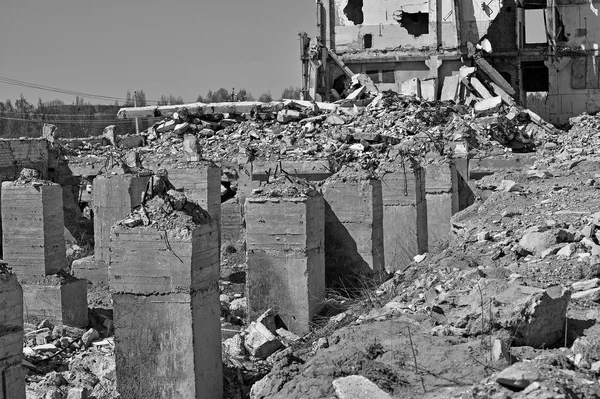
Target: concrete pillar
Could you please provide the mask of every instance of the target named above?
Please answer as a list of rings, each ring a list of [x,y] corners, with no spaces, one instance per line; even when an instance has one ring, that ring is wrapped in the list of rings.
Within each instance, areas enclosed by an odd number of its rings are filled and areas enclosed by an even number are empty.
[[[140,176],[133,174],[127,175],[101,175],[95,178],[93,182],[94,236],[94,261],[107,262],[110,258],[110,229],[116,222],[125,218],[133,209],[141,204],[141,196],[144,191],[151,176],[150,175]]]
[[[23,328],[23,291],[17,280],[16,276],[7,270],[7,268],[0,262],[0,399],[25,399],[25,378],[22,366]]]
[[[384,248],[386,271],[391,272],[407,267],[416,255],[427,251],[427,221],[425,197],[425,185],[424,172],[420,165],[406,161],[393,164],[384,172],[380,173],[382,177]]]
[[[318,311],[325,296],[325,272],[324,223],[325,205],[321,195],[296,198],[248,198],[245,202],[247,274],[246,287],[247,291],[249,320],[271,308],[281,317],[289,330],[299,335],[307,334],[312,319]]]
[[[115,328],[117,388],[122,398],[219,398],[223,397],[219,290],[218,286],[219,270],[218,232],[216,222],[209,218],[203,220],[178,212],[154,222],[150,227],[141,226],[132,228],[116,224],[111,231],[111,257],[109,267],[110,286],[113,302]]]
[[[198,203],[202,208],[206,210],[217,223],[219,231],[219,246],[221,241],[220,231],[221,221],[221,168],[211,163],[201,162],[189,162],[183,167],[175,167],[168,169],[168,179],[174,185],[176,189],[183,189],[188,199]]]
[[[438,158],[436,159],[428,159],[426,166],[426,182],[425,186],[426,190],[427,216],[428,248],[431,251],[443,244],[444,245],[448,242],[451,229],[450,219],[454,213],[458,212],[459,208],[458,177],[455,163],[453,159]]]
[[[382,181],[357,178],[342,179],[335,174],[324,183],[322,191],[325,201],[326,284],[330,286],[334,284],[345,286],[360,284],[360,279],[365,277],[378,279],[384,270],[383,219]],[[363,288],[355,286],[351,288]]]
[[[35,186],[31,184],[15,182],[3,182],[2,187],[2,202],[3,244],[4,260],[21,279],[28,277],[41,277],[56,273],[66,267],[66,249],[64,239],[64,223],[62,201],[62,188],[57,184],[48,182]]]
[[[3,183],[1,196],[4,204],[2,210],[4,259],[21,281],[23,288],[25,318],[27,322],[36,322],[45,319],[56,325],[64,324],[83,328],[88,325],[87,304],[87,283],[60,271],[67,267],[64,237],[64,225],[62,201],[62,190],[59,185],[45,181],[25,183],[18,181]]]

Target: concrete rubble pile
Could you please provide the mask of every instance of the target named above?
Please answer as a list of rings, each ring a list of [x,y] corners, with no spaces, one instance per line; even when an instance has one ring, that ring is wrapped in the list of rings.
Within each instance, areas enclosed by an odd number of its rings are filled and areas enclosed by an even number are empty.
[[[96,328],[83,329],[65,326],[54,326],[47,320],[42,321],[39,325],[26,325],[23,345],[24,367],[27,372],[27,398],[51,398],[109,398],[116,397],[116,381],[114,351],[113,326],[112,319],[99,316],[94,324]]]

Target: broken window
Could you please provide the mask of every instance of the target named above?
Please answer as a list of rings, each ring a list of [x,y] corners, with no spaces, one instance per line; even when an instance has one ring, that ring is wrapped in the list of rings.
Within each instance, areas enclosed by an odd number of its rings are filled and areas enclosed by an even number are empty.
[[[395,74],[394,70],[383,70],[382,73],[382,83],[395,83]]]
[[[373,36],[372,34],[365,34],[363,38],[363,45],[364,49],[372,48],[372,44]]]
[[[346,6],[343,11],[347,18],[355,24],[353,25],[361,25],[364,21],[364,16],[362,8],[363,8],[363,0],[348,0],[348,4]]]
[[[399,20],[397,19],[401,26],[407,30],[410,35],[417,37],[421,35],[429,33],[429,14],[421,12],[413,13],[401,12]]]
[[[369,70],[371,71],[367,71],[366,73],[368,76],[373,82],[374,83],[381,83],[379,75],[379,70]]]
[[[545,14],[544,9],[525,9],[525,44],[547,44],[546,25]]]
[[[525,92],[545,92],[549,91],[549,75],[548,68],[543,61],[537,61],[533,62],[523,62],[522,65],[523,85]]]

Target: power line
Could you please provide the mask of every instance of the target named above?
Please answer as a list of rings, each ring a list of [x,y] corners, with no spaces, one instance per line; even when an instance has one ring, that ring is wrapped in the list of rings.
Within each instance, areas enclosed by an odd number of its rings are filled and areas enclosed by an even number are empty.
[[[38,84],[14,79],[4,77],[0,76],[0,83],[3,83],[16,86],[31,88],[59,93],[84,97],[91,98],[104,101],[128,101],[128,99],[119,97],[100,95],[69,90],[48,86]],[[158,103],[158,101],[150,101],[146,100],[146,103]]]
[[[127,123],[128,124],[132,123],[132,121],[125,121],[114,119],[116,120],[91,120],[93,119],[85,120],[53,120],[31,119],[26,119],[0,116],[0,120],[5,120],[25,122],[36,123],[45,123],[43,122],[52,123],[61,123],[65,124],[70,123],[87,123],[112,124],[119,123],[123,124]]]

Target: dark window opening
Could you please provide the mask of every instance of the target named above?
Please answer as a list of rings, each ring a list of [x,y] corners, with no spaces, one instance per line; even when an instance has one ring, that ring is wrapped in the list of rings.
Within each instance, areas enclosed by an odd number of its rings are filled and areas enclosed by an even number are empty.
[[[506,72],[499,71],[499,72],[504,79],[510,84],[512,85],[512,75],[510,73]]]
[[[373,35],[371,34],[365,34],[363,38],[363,46],[365,49],[372,48]]]
[[[372,71],[367,71],[366,73],[368,76],[373,82],[374,83],[380,83],[379,72],[378,70],[370,70]]]
[[[392,70],[383,70],[382,73],[382,83],[395,83],[395,72]]]
[[[522,62],[523,85],[525,92],[542,92],[549,91],[549,76],[548,67],[544,65],[543,61],[537,62]]]
[[[349,0],[346,6],[343,11],[347,18],[351,21],[356,25],[361,25],[364,21],[364,15],[362,10],[363,6],[363,0]]]
[[[402,12],[399,21],[400,25],[406,29],[410,35],[417,37],[421,35],[429,33],[429,14],[420,12],[416,13],[410,13]]]

